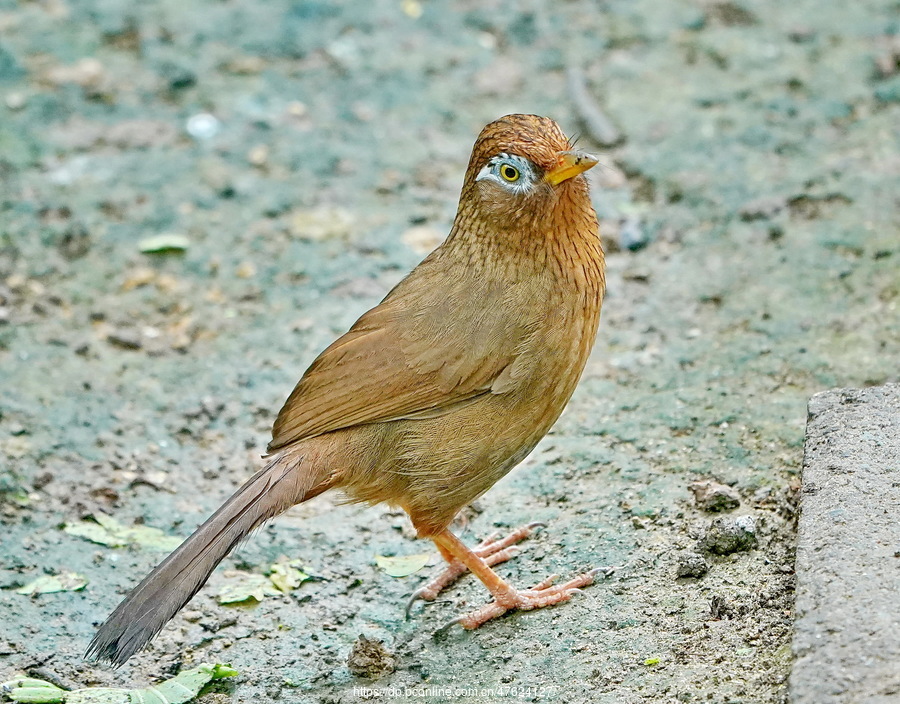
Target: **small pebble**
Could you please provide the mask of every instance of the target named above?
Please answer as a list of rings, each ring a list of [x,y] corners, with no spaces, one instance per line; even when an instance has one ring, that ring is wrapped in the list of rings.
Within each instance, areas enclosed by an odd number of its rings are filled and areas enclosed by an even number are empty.
[[[190,117],[187,121],[186,126],[186,130],[189,135],[199,140],[207,140],[215,136],[221,130],[221,124],[216,117],[208,113],[200,113]]]
[[[306,116],[308,112],[307,106],[303,103],[299,101],[291,101],[287,107],[287,111],[290,116],[294,118],[300,118]]]
[[[619,243],[621,248],[630,251],[637,251],[645,247],[649,242],[649,237],[638,218],[628,217],[621,224],[619,230]]]
[[[111,344],[120,348],[134,350],[141,349],[143,345],[142,339],[138,333],[132,330],[120,329],[110,332],[107,336],[107,341]]]
[[[690,484],[689,489],[693,492],[696,503],[702,510],[712,512],[720,512],[737,508],[740,504],[740,497],[735,488],[712,481],[698,481]]]
[[[6,106],[9,110],[16,111],[23,109],[26,105],[27,99],[24,93],[18,92],[10,92],[5,97],[5,101]]]
[[[250,149],[247,155],[247,159],[250,164],[257,167],[261,167],[265,166],[269,158],[269,149],[267,145],[263,144],[259,144]]]
[[[749,550],[757,544],[757,522],[753,516],[742,516],[738,517],[721,517],[713,520],[707,531],[702,543],[706,550],[716,554],[723,555]]]
[[[766,196],[749,201],[740,207],[739,214],[742,221],[752,221],[764,219],[770,219],[775,217],[787,207],[787,202],[786,198],[779,196]]]
[[[377,679],[394,671],[395,667],[395,658],[385,647],[382,641],[369,639],[360,634],[353,645],[347,661],[348,668],[353,675],[370,679]]]
[[[700,553],[693,551],[685,551],[678,556],[677,573],[677,577],[687,577],[700,578],[707,574],[709,567],[705,557]]]

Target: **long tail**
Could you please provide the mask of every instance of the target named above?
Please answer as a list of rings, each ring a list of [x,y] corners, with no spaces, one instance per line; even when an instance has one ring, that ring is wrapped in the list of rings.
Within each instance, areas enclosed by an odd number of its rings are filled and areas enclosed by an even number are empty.
[[[311,498],[330,487],[320,472],[295,456],[291,457],[286,454],[272,458],[268,465],[250,479],[183,543],[134,588],[102,625],[87,648],[86,657],[107,662],[119,666],[144,647],[163,627],[205,584],[213,570],[235,546],[255,528],[265,521],[279,514],[291,506]]]

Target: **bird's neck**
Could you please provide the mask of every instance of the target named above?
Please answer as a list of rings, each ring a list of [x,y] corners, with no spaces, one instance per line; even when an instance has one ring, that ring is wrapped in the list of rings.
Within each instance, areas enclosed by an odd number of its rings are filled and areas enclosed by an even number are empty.
[[[477,217],[461,204],[456,220],[444,245],[445,255],[462,261],[474,275],[515,279],[531,275],[545,276],[549,274],[563,287],[580,292],[589,300],[600,301],[605,290],[605,263],[596,216],[585,189],[564,190],[544,208],[535,210],[540,214],[522,213],[506,222]]]

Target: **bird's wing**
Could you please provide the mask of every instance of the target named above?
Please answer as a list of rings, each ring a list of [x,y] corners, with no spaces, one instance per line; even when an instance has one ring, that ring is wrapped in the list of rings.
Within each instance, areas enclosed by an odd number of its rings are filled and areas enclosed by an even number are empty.
[[[515,318],[501,300],[510,292],[485,292],[492,301],[468,294],[463,301],[452,293],[422,301],[420,294],[424,280],[405,287],[368,312],[316,359],[297,384],[275,421],[269,453],[305,438],[356,425],[405,418],[435,417],[487,393],[507,393],[523,370],[523,352],[535,326]],[[464,316],[459,307],[468,304],[469,309]]]

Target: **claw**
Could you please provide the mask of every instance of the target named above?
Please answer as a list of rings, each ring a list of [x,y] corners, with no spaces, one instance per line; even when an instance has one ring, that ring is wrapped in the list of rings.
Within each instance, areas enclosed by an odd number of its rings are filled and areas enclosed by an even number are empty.
[[[420,598],[422,593],[423,593],[423,589],[420,588],[413,592],[406,604],[405,609],[405,620],[409,620],[412,607],[416,601]]]
[[[465,616],[459,616],[439,627],[432,633],[432,638],[438,639],[446,635],[447,632],[455,625],[460,625]]]
[[[497,540],[500,535],[500,531],[495,531],[482,540],[476,548],[476,549],[484,547]]]
[[[555,580],[559,578],[559,574],[553,574],[548,577],[533,587],[532,588],[533,591],[541,590],[550,587]]]

